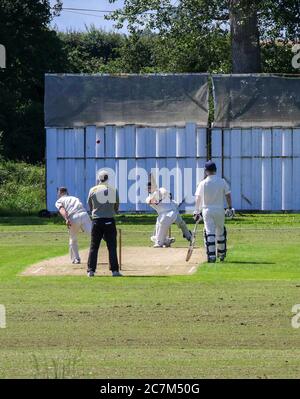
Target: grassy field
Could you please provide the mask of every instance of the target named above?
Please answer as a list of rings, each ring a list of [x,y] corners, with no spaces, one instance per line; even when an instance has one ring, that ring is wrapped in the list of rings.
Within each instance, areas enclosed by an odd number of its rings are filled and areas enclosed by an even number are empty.
[[[241,215],[229,224],[229,255],[225,264],[203,264],[195,275],[167,277],[136,277],[117,279],[106,277],[91,279],[84,277],[22,277],[18,275],[26,266],[43,259],[65,254],[67,250],[67,235],[64,227],[58,219],[43,220],[33,217],[0,218],[0,303],[7,308],[7,329],[0,329],[0,378],[121,378],[125,377],[242,378],[300,378],[300,330],[291,328],[292,306],[300,301],[300,215]],[[142,247],[149,244],[149,234],[152,230],[153,217],[120,217],[117,224],[123,229],[124,245],[141,245],[140,257],[142,262]],[[178,246],[186,245],[173,227]],[[88,240],[81,236],[81,248],[88,247]]]

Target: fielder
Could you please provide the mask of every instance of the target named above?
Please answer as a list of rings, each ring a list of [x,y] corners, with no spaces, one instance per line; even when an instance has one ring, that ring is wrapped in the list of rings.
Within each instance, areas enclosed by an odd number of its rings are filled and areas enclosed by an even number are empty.
[[[61,215],[65,220],[67,226],[69,230],[69,242],[70,254],[71,260],[73,264],[80,264],[81,262],[79,254],[77,236],[80,230],[88,234],[92,233],[91,232],[91,221],[89,216],[87,212],[82,204],[78,198],[69,195],[66,187],[60,187],[58,190],[58,199],[55,204],[56,207]]]
[[[212,263],[216,262],[217,256],[222,262],[225,259],[227,250],[227,235],[225,225],[225,216],[232,217],[234,213],[232,206],[232,202],[230,189],[226,181],[216,175],[216,166],[214,162],[208,161],[205,165],[205,172],[206,178],[200,182],[195,193],[196,203],[194,214],[194,220],[196,221],[203,217],[204,225],[204,238],[207,254],[207,258],[208,262]],[[224,203],[225,197],[228,205],[228,207],[224,213]]]
[[[175,238],[171,237],[168,237],[168,231],[170,226],[175,222],[182,231],[183,237],[190,241],[191,237],[191,233],[188,229],[187,226],[181,217],[179,213],[178,205],[172,200],[171,195],[164,187],[156,188],[150,181],[148,184],[148,196],[146,199],[146,203],[152,207],[158,214],[157,220],[156,224],[155,235],[151,237],[151,240],[154,244],[154,248],[169,247],[175,242]]]

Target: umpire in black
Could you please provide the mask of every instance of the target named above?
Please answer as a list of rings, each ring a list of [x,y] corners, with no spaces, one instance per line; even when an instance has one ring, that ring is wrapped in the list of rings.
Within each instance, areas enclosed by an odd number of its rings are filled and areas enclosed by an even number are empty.
[[[101,170],[98,176],[98,182],[99,184],[91,188],[88,198],[88,203],[91,211],[92,221],[91,241],[88,261],[88,265],[87,273],[88,277],[94,277],[97,266],[98,251],[102,238],[106,241],[107,248],[109,252],[109,257],[110,269],[114,277],[123,275],[119,271],[119,265],[117,255],[117,233],[114,216],[118,212],[119,204],[119,200],[118,191],[112,187],[108,185],[108,172],[104,170]]]

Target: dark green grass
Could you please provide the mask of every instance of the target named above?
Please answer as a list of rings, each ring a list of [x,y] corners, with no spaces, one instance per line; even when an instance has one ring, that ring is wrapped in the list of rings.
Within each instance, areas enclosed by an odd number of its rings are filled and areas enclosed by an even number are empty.
[[[0,220],[0,303],[7,307],[7,328],[0,330],[0,377],[35,378],[80,377],[149,377],[276,378],[300,378],[300,331],[291,328],[292,306],[300,301],[300,219],[299,215],[247,215],[229,223],[229,254],[225,264],[203,264],[193,276],[112,278],[108,277],[89,279],[85,277],[20,277],[19,273],[28,265],[45,258],[61,255],[67,252],[67,234],[63,225],[58,219],[44,220],[38,225],[39,218],[29,218],[26,225],[16,218]],[[124,246],[141,246],[138,256],[142,257],[143,246],[150,246],[149,237],[153,227],[149,224],[131,224],[139,218],[132,217],[119,220],[118,227],[122,227]],[[176,246],[187,246],[174,225],[172,230],[177,240]],[[88,246],[88,240],[82,235],[80,241],[81,248]],[[203,244],[199,233],[199,245]]]

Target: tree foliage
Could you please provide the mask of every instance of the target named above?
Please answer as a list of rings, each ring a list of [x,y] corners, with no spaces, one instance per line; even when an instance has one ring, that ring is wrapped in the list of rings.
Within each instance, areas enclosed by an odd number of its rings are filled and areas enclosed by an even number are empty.
[[[147,28],[152,30],[156,30],[162,35],[166,35],[181,36],[182,33],[188,32],[192,35],[199,34],[203,31],[207,30],[211,31],[216,28],[220,28],[225,31],[230,32],[230,10],[234,2],[236,7],[243,7],[243,0],[236,2],[232,0],[177,0],[174,7],[172,0],[124,0],[124,6],[106,18],[116,20],[116,27],[121,28],[126,22],[131,33]],[[255,1],[249,1],[249,7],[255,7],[258,12],[258,21],[261,38],[277,38],[282,37],[293,40],[300,37],[300,0],[257,0]],[[116,3],[117,0],[108,0],[112,3]]]
[[[0,71],[0,131],[2,131],[2,143],[6,156],[10,158],[27,160],[32,162],[42,159],[44,154],[43,114],[44,72],[60,72],[64,70],[65,61],[60,42],[55,32],[49,29],[48,25],[51,18],[49,2],[44,0],[1,0],[0,7],[0,43],[6,47],[7,55],[7,64],[5,70]]]
[[[114,61],[120,57],[120,51],[125,41],[124,35],[102,31],[101,29],[97,29],[93,26],[87,28],[84,32],[73,31],[71,30],[65,33],[59,31],[58,36],[62,45],[62,50],[67,59],[67,71],[71,73],[90,73],[101,72],[104,66]]]
[[[0,43],[6,46],[7,54],[7,68],[0,71],[0,154],[7,158],[35,162],[43,160],[45,143],[43,115],[44,73],[98,73],[203,72],[230,73],[232,69],[231,59],[230,6],[231,0],[177,0],[177,7],[172,6],[170,0],[125,0],[123,9],[115,12],[112,16],[119,27],[127,21],[129,30],[129,35],[103,31],[92,26],[87,28],[85,32],[69,31],[64,33],[54,31],[48,27],[52,17],[49,0],[0,0]],[[295,73],[291,63],[293,55],[292,44],[299,33],[299,0],[256,0],[257,11],[263,72],[274,72]],[[57,1],[56,14],[60,11],[63,2]]]
[[[220,38],[222,34],[231,34],[232,71],[259,72],[261,68],[260,55],[260,40],[264,39],[273,40],[280,38],[295,40],[300,36],[300,0],[258,0],[254,1],[246,0],[178,0],[175,4],[170,0],[125,0],[123,8],[115,11],[112,15],[107,17],[116,21],[116,26],[120,28],[127,22],[130,33],[134,34],[148,29],[158,34],[161,39],[169,42],[177,42],[181,52],[183,44],[191,50],[197,51],[197,47],[191,48],[191,43],[205,42],[205,51],[211,46],[211,50],[215,52],[215,47],[210,39],[214,37]],[[203,51],[203,46],[198,46],[198,52]],[[224,70],[224,61],[219,65]],[[224,59],[226,65],[228,66],[226,55]],[[110,0],[111,4],[117,0]]]

